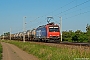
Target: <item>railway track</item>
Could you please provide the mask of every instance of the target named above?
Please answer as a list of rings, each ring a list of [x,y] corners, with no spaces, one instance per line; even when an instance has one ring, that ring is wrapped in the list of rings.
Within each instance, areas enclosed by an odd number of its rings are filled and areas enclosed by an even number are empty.
[[[60,44],[72,45],[81,46],[90,46],[90,43],[78,43],[66,42],[60,42]]]
[[[56,46],[61,45],[67,45],[80,46],[86,46],[90,47],[90,43],[80,43],[78,42],[79,43],[74,42],[76,43],[72,42],[74,43],[70,42],[59,42],[61,43],[51,42],[46,43],[44,42],[31,42],[34,43],[39,44],[52,45],[58,45]]]

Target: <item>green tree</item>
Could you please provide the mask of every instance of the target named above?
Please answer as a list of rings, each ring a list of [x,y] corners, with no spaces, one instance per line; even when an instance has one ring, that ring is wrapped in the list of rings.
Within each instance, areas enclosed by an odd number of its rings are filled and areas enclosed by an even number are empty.
[[[10,34],[10,32],[8,32],[4,33],[4,36],[9,36]],[[3,35],[3,34],[1,35],[2,37]]]
[[[80,38],[82,34],[82,31],[81,30],[77,30],[76,32],[75,30],[75,34],[76,36],[74,37],[77,37],[77,40],[75,41],[79,42],[83,40]]]
[[[62,38],[63,36],[63,41],[67,41],[72,42],[72,37],[74,34],[75,33],[71,30],[67,31],[63,31],[62,33],[63,35]]]
[[[88,24],[87,23],[86,30],[88,32],[90,32],[90,25]]]
[[[74,42],[78,42],[78,36],[76,34],[72,36],[72,41]]]
[[[86,27],[86,32],[88,40],[89,43],[90,41],[90,25],[88,23]]]
[[[6,32],[5,34],[4,32],[4,36],[6,36],[10,35],[10,32]]]

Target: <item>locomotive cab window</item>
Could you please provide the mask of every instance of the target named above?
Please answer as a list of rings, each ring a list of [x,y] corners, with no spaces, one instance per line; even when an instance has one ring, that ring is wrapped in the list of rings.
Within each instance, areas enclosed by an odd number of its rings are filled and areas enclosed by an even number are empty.
[[[59,32],[59,27],[49,27],[49,32]]]

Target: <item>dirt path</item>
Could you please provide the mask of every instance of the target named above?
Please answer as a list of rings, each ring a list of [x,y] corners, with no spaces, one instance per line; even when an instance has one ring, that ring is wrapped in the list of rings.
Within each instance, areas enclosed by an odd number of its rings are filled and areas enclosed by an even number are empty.
[[[27,53],[23,51],[17,47],[11,44],[2,42],[1,45],[2,43],[3,51],[3,59],[1,60],[37,60],[39,59],[34,56]]]

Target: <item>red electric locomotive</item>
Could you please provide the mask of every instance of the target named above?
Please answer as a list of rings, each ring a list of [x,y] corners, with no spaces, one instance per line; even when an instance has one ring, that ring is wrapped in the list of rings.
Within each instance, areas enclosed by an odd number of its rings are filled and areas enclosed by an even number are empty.
[[[49,41],[53,40],[56,41],[60,41],[60,29],[58,25],[53,23],[48,23],[47,25],[39,26],[36,30],[36,35],[35,39],[41,40],[44,41]]]
[[[46,25],[47,33],[47,38],[52,39],[60,39],[60,31],[59,26],[54,24],[55,23],[50,23]]]

